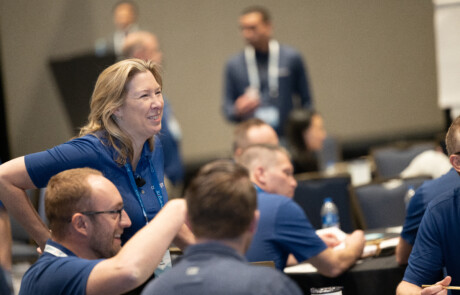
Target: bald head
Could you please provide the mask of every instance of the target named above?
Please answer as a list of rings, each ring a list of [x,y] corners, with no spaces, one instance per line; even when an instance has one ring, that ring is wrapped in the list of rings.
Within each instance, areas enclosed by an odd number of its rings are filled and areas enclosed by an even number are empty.
[[[233,148],[235,158],[241,155],[244,149],[252,145],[261,144],[275,145],[275,146],[279,144],[279,140],[277,135],[274,129],[269,125],[259,119],[251,119],[237,125],[234,132],[234,139]]]
[[[162,53],[160,49],[157,37],[153,34],[149,32],[145,31],[140,31],[131,33],[126,37],[122,50],[123,55],[127,58],[138,58],[146,61],[149,60],[161,65],[162,61]]]

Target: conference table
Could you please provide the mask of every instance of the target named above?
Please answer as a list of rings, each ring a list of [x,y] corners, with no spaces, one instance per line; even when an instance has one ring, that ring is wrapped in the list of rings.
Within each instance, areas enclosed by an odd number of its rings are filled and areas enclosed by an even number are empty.
[[[310,295],[310,288],[317,288],[333,286],[343,286],[343,295],[354,295],[367,294],[380,295],[394,294],[397,286],[403,278],[406,266],[400,266],[396,261],[394,251],[389,251],[389,253],[383,253],[377,257],[369,257],[361,259],[351,268],[338,277],[334,278],[329,278],[319,274],[313,269],[306,264],[292,267],[285,269],[285,273],[298,284],[304,293]],[[394,234],[385,234],[385,237],[394,236]],[[375,232],[383,232],[381,231],[372,231]]]

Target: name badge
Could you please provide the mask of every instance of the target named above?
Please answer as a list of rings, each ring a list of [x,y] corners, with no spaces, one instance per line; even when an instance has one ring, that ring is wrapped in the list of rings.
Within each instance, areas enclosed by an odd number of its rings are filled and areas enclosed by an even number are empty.
[[[164,255],[160,263],[154,272],[156,277],[158,277],[162,274],[168,270],[172,268],[171,258],[169,250],[167,250]]]
[[[272,106],[264,106],[257,108],[254,114],[255,117],[260,119],[262,120],[271,126],[276,129],[279,125],[279,111],[276,107]]]

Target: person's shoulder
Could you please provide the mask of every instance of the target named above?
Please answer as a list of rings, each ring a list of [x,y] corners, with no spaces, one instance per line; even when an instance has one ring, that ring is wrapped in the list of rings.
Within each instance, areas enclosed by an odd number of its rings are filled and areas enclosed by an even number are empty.
[[[456,206],[460,205],[460,187],[456,187],[456,188],[451,189],[441,194],[433,200],[428,204],[427,210],[432,211],[447,210],[451,209],[455,210]]]
[[[280,205],[289,203],[293,202],[292,199],[282,195],[270,193],[264,191],[260,191],[257,193],[259,201],[264,202],[268,202],[278,204]]]
[[[227,67],[241,66],[242,61],[243,63],[245,62],[244,55],[244,51],[240,51],[237,53],[232,55],[227,61]]]
[[[436,190],[438,191],[443,189],[447,191],[453,188],[460,187],[460,177],[453,167],[451,170],[450,170],[445,174],[438,178],[426,181],[422,184],[421,188],[423,188],[431,190]]]
[[[291,56],[301,56],[300,52],[296,49],[293,47],[289,45],[284,44],[280,44],[280,50],[281,54],[285,54]]]
[[[302,293],[298,287],[288,276],[274,268],[269,267],[250,265],[249,263],[250,274],[249,276],[254,284],[256,284],[256,289],[264,294],[289,294],[293,295]]]
[[[82,136],[76,137],[68,141],[68,143],[83,144],[89,144],[95,146],[106,146],[108,145],[108,141],[104,134],[100,132],[96,132],[98,133],[90,133]]]

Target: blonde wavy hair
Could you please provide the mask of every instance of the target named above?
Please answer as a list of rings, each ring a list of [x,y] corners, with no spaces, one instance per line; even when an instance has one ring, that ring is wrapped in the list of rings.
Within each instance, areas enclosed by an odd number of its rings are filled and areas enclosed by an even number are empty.
[[[89,134],[97,135],[95,133],[99,131],[106,131],[108,143],[111,146],[118,152],[118,156],[115,160],[118,164],[123,165],[126,163],[128,158],[132,161],[133,155],[133,150],[132,141],[130,135],[125,133],[118,125],[113,115],[116,110],[124,104],[127,90],[127,85],[134,75],[143,72],[150,71],[160,86],[162,88],[162,79],[158,65],[151,61],[145,61],[138,59],[127,59],[122,61],[118,62],[104,70],[98,77],[91,100],[90,107],[90,113],[88,117],[88,123],[80,129],[79,137]],[[148,141],[152,152],[154,145],[154,139],[152,136]]]

